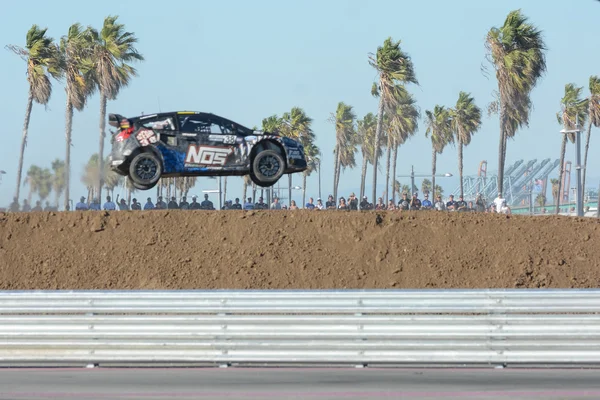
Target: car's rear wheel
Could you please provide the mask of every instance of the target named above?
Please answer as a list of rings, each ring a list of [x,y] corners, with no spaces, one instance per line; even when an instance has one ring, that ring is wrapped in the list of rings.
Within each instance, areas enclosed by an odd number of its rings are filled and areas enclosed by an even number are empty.
[[[129,176],[134,184],[135,187],[141,190],[147,190],[153,188],[158,182],[162,174],[162,166],[158,157],[152,153],[148,152],[142,152],[134,157],[129,166]]]
[[[254,183],[262,187],[269,187],[275,184],[282,176],[285,170],[285,161],[280,152],[275,150],[262,150],[255,155],[252,164],[250,176]]]

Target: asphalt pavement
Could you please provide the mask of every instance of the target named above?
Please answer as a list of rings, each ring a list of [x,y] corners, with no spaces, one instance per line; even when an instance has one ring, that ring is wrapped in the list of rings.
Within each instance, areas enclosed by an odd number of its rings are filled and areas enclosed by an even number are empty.
[[[235,400],[262,399],[428,399],[461,400],[468,399],[487,400],[508,399],[512,400],[531,399],[600,399],[600,370],[550,369],[417,369],[367,368],[363,369],[313,368],[167,368],[130,369],[126,368],[110,369],[104,368],[84,369],[66,368],[44,369],[20,368],[14,369],[2,368],[0,372],[0,400],[49,399],[84,399],[88,400],[145,399],[160,400],[183,399],[224,399]]]

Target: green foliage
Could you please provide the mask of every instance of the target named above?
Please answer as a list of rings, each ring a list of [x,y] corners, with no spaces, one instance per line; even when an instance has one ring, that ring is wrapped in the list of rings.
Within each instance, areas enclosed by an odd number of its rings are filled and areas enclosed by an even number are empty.
[[[561,111],[556,114],[558,123],[563,125],[564,129],[569,130],[573,130],[577,128],[577,123],[580,129],[585,124],[588,114],[588,107],[589,99],[585,98],[582,98],[583,87],[576,87],[573,83],[565,84],[565,92],[561,102]],[[573,143],[575,140],[575,133],[568,133],[567,136]]]
[[[473,134],[481,127],[481,110],[475,103],[474,98],[467,93],[461,91],[455,107],[456,108],[450,109],[451,123],[453,131],[456,136],[456,141],[465,145],[469,145]]]
[[[535,199],[535,203],[540,207],[541,207],[545,206],[546,202],[546,197],[545,195],[540,193],[540,194],[537,195]]]
[[[357,121],[357,134],[358,144],[364,157],[365,155],[369,164],[374,164],[374,152],[375,154],[374,143],[377,121],[376,116],[372,113],[368,113],[363,119]],[[381,157],[383,150],[381,145],[377,150],[377,158]]]
[[[334,150],[335,157],[337,157],[336,151],[340,150],[340,168],[354,168],[356,165],[355,155],[360,139],[355,126],[356,116],[352,106],[348,105],[343,102],[339,102],[335,114],[334,119],[336,134],[336,147]]]
[[[432,188],[432,182],[428,179],[423,179],[421,186],[421,193],[425,194],[426,193],[430,193]]]
[[[439,185],[436,184],[435,186],[435,190],[436,196],[438,195],[443,196],[444,192],[443,188]]]
[[[442,153],[444,148],[449,144],[453,143],[454,139],[452,128],[452,120],[450,111],[444,107],[437,104],[434,108],[433,112],[428,110],[425,112],[425,116],[427,128],[425,133],[426,137],[431,138],[432,146],[438,154]]]

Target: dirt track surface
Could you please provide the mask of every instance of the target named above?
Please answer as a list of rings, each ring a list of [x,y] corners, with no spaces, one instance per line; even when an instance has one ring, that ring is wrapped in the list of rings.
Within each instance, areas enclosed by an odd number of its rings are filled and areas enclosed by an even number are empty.
[[[591,218],[506,216],[483,214],[455,214],[431,212],[409,213],[274,211],[153,211],[149,212],[95,212],[0,214],[0,289],[292,289],[383,288],[600,288],[600,222]]]

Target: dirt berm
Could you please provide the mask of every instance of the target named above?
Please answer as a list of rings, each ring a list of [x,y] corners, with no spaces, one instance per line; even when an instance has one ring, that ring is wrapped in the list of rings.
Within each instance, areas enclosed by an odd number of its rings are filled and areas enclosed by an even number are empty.
[[[93,212],[0,214],[0,289],[213,289],[218,288],[253,289],[412,288],[577,288],[600,287],[600,223],[594,219],[562,217],[537,217],[421,212],[407,213],[274,211],[153,211],[149,212]]]

